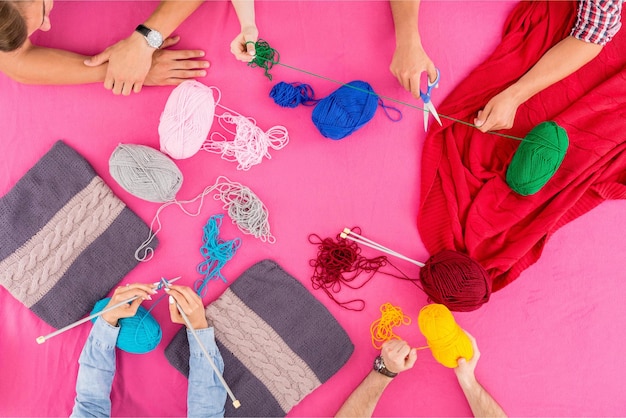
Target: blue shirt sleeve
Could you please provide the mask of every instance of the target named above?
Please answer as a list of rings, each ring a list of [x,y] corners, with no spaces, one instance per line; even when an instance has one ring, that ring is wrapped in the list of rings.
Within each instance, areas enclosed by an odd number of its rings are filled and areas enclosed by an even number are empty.
[[[187,334],[190,350],[189,366],[190,370],[188,382],[188,398],[187,400],[189,417],[223,417],[227,393],[213,369],[205,357],[198,343],[191,332],[187,329]],[[211,327],[204,329],[196,330],[197,335],[221,373],[223,373],[224,367],[223,360],[215,342],[214,333],[214,329]]]
[[[110,393],[115,370],[115,348],[120,328],[114,327],[100,317],[98,317],[88,337],[79,359],[79,369],[76,387],[77,394],[71,416],[79,417],[111,416],[111,409]]]

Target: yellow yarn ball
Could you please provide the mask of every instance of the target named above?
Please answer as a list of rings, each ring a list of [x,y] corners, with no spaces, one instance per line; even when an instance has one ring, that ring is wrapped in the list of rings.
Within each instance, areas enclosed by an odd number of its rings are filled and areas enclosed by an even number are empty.
[[[448,308],[441,304],[429,304],[421,309],[418,318],[418,323],[420,330],[425,337],[435,359],[441,364],[449,368],[454,368],[458,365],[457,360],[462,357],[469,361],[473,356],[473,349],[471,341],[467,335],[456,322],[452,314]]]

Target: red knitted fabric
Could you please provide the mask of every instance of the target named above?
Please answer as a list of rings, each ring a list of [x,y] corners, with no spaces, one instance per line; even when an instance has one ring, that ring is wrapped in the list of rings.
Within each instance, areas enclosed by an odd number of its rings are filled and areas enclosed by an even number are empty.
[[[417,221],[422,240],[432,255],[448,248],[464,252],[484,266],[493,281],[493,291],[498,290],[516,279],[522,271],[538,259],[547,240],[558,228],[595,207],[606,199],[625,199],[626,193],[626,30],[622,30],[596,59],[571,76],[538,94],[518,109],[514,128],[506,133],[523,138],[537,123],[552,119],[568,131],[570,145],[562,165],[545,187],[533,196],[520,196],[509,188],[505,180],[506,171],[519,142],[489,134],[484,134],[474,128],[446,121],[443,127],[433,126],[426,139],[423,152],[420,205]],[[495,95],[518,79],[553,45],[568,35],[576,16],[576,2],[530,2],[522,1],[514,10],[506,22],[503,40],[493,55],[471,73],[438,108],[440,113],[471,122],[479,110]]]

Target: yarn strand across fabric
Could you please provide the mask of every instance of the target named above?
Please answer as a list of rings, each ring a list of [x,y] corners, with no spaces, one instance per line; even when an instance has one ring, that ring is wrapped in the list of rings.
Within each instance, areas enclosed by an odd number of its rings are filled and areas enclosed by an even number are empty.
[[[411,325],[411,318],[405,315],[400,307],[392,305],[392,304],[388,302],[380,306],[381,317],[373,322],[370,328],[370,331],[374,348],[378,350],[382,349],[383,343],[392,339],[402,339],[394,333],[394,328],[403,325]]]
[[[221,132],[213,132],[210,137],[202,144],[202,149],[208,152],[220,154],[225,161],[238,162],[237,170],[248,170],[253,166],[261,163],[264,157],[271,160],[269,149],[279,150],[285,147],[289,141],[289,136],[287,130],[284,126],[274,126],[265,132],[256,125],[256,121],[252,118],[246,117],[230,110],[220,115],[215,115],[221,127],[228,133],[234,136],[230,141]],[[226,125],[235,125],[235,131],[230,130]]]
[[[237,238],[233,240],[227,241],[220,238],[219,234],[222,221],[224,215],[221,214],[210,217],[203,229],[203,244],[200,248],[200,252],[204,259],[197,267],[197,272],[205,277],[198,279],[194,284],[194,289],[200,297],[206,296],[208,281],[220,279],[227,284],[226,278],[222,275],[221,271],[225,264],[234,257],[241,244],[241,239]]]
[[[317,245],[318,251],[316,258],[309,261],[314,270],[311,280],[313,289],[322,289],[327,296],[341,307],[348,310],[361,311],[365,308],[365,301],[361,299],[354,299],[343,302],[338,301],[333,295],[340,292],[344,286],[354,290],[359,289],[371,280],[377,272],[399,279],[409,281],[418,287],[417,279],[411,279],[393,264],[384,256],[368,259],[361,254],[361,249],[355,242],[341,239],[339,233],[335,239],[328,237],[323,239],[316,234],[310,234],[308,239],[311,244]],[[400,276],[379,270],[388,264],[397,271]],[[351,284],[364,272],[370,275],[358,285]],[[361,229],[355,226],[351,229],[359,233]]]
[[[171,205],[176,205],[188,216],[197,217],[200,213],[206,196],[213,192],[218,192],[213,196],[215,200],[220,200],[225,204],[221,207],[227,211],[232,222],[245,234],[252,235],[263,242],[274,243],[276,239],[270,232],[269,213],[262,201],[248,187],[236,182],[232,182],[226,176],[219,176],[214,184],[205,188],[201,193],[191,200],[168,202],[159,207],[150,225],[151,230],[148,237],[135,252],[135,258],[140,261],[148,261],[153,257],[154,251],[150,245],[162,227],[160,216],[161,212]],[[195,211],[185,208],[200,200]]]

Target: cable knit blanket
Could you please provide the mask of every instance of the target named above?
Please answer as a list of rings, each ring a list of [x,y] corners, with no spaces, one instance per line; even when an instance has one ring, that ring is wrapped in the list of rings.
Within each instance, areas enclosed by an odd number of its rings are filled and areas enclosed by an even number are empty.
[[[148,234],[148,227],[118,198],[95,172],[88,162],[63,142],[58,141],[16,184],[0,201],[0,283],[16,298],[52,327],[60,328],[76,321],[91,311],[96,302],[107,294],[137,263],[134,257],[135,251]]]

